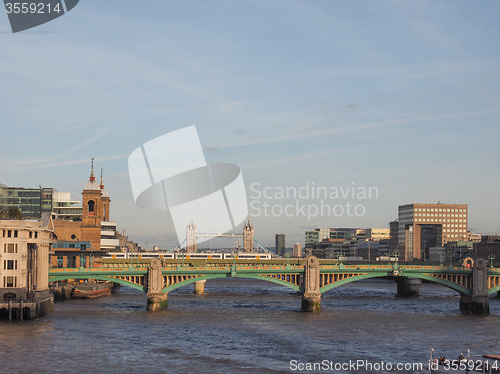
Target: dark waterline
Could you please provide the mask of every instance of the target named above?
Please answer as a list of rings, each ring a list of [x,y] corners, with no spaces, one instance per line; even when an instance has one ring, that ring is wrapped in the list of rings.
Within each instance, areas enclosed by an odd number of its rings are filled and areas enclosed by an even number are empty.
[[[371,363],[415,363],[428,361],[431,346],[436,354],[454,357],[471,349],[471,354],[500,354],[498,331],[500,319],[500,299],[490,298],[491,315],[484,317],[462,315],[459,311],[459,297],[456,292],[435,284],[424,283],[421,287],[421,297],[414,299],[395,298],[396,286],[393,281],[379,280],[352,283],[326,293],[322,298],[322,314],[300,313],[300,295],[272,283],[237,279],[207,281],[205,288],[207,295],[192,296],[192,285],[169,293],[169,309],[163,312],[149,313],[145,312],[146,295],[126,286],[110,297],[91,300],[71,300],[56,304],[54,313],[42,319],[32,321],[0,323],[0,353],[2,373],[183,373],[270,373],[291,372],[290,360],[300,363],[319,363],[324,360],[340,363],[365,359]]]

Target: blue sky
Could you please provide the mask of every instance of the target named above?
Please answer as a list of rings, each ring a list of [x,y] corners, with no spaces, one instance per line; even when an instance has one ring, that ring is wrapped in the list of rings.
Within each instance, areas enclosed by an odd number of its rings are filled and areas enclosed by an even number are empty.
[[[97,170],[103,167],[106,187],[112,198],[111,218],[137,242],[167,246],[175,244],[175,232],[168,212],[148,212],[135,206],[128,177],[127,158],[132,151],[149,140],[182,127],[196,124],[207,162],[228,162],[240,165],[247,188],[254,182],[262,187],[300,187],[308,183],[327,187],[376,186],[379,198],[352,202],[365,206],[363,217],[277,217],[251,216],[259,242],[274,245],[274,233],[286,233],[288,246],[303,239],[305,230],[316,227],[386,227],[397,215],[397,205],[414,202],[439,202],[469,204],[469,229],[481,233],[500,233],[499,209],[500,71],[500,3],[460,1],[238,1],[163,1],[106,1],[82,0],[70,13],[47,24],[12,35],[6,14],[0,17],[0,124],[2,143],[0,147],[0,182],[10,186],[51,187],[79,196],[90,170],[90,158],[95,157]],[[268,203],[282,206],[296,201],[274,200]],[[320,203],[312,199],[299,202],[311,205]],[[326,203],[345,204],[344,200]]]

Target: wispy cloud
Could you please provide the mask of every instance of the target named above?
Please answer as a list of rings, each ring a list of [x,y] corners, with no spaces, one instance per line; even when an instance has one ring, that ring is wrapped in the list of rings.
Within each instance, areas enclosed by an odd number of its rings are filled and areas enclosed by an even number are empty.
[[[494,113],[500,113],[500,108],[479,111],[454,113],[431,116],[421,116],[384,121],[372,122],[364,124],[348,126],[342,126],[326,129],[310,130],[306,132],[300,132],[284,133],[278,136],[262,138],[244,139],[244,140],[210,146],[210,147],[229,148],[281,142],[300,139],[319,137],[337,134],[364,131],[371,129],[400,125],[418,122],[424,122],[455,118]]]
[[[59,166],[74,165],[89,161],[88,159],[84,160],[70,160],[56,161],[65,158],[85,147],[98,140],[111,130],[111,127],[105,127],[99,131],[96,135],[81,143],[72,147],[64,152],[54,156],[46,158],[37,158],[29,160],[25,160],[2,165],[0,168],[5,171],[16,170],[27,170]]]

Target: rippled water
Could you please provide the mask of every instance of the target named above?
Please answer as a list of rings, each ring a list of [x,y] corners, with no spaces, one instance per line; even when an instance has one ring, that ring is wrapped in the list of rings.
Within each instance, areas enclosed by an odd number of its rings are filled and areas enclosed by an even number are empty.
[[[458,293],[436,284],[423,284],[420,289],[421,297],[414,299],[395,298],[396,286],[393,281],[379,280],[351,283],[322,295],[322,314],[300,313],[301,296],[273,283],[235,279],[207,281],[204,296],[192,295],[193,285],[170,292],[168,310],[157,313],[146,313],[146,295],[130,288],[122,287],[110,297],[91,300],[70,300],[56,304],[54,313],[39,320],[19,322],[0,321],[0,372],[5,373],[206,373],[274,373],[291,371],[290,360],[300,363],[318,363],[324,360],[340,363],[358,360],[367,360],[372,363],[388,362],[395,363],[425,362],[429,356],[429,348],[434,347],[436,354],[454,357],[470,348],[472,353],[500,353],[499,329],[500,317],[500,299],[490,298],[491,315],[486,317],[460,315]]]

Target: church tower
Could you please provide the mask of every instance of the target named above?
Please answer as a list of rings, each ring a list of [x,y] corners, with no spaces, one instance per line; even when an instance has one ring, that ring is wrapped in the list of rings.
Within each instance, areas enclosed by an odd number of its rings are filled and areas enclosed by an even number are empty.
[[[101,235],[101,222],[103,219],[103,209],[102,192],[99,184],[95,181],[95,177],[93,169],[93,164],[94,160],[92,157],[92,168],[89,180],[84,186],[82,194],[82,212],[81,235],[81,241],[91,241],[93,251],[100,251]],[[107,210],[109,215],[109,195],[108,198],[108,206]]]

